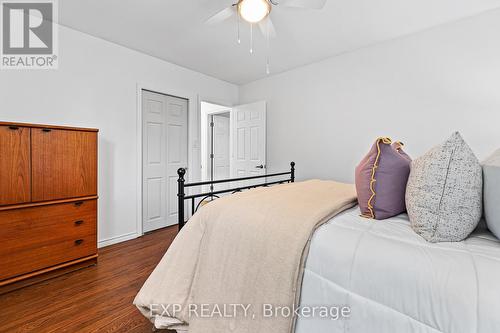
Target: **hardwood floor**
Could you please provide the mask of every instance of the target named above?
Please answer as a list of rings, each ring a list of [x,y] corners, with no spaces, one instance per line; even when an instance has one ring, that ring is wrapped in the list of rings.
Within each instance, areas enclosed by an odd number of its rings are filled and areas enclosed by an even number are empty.
[[[133,299],[142,285],[169,247],[177,232],[177,226],[173,226],[146,235],[140,238],[100,249],[98,265],[78,271],[2,295],[0,295],[0,332],[112,332],[130,332],[135,333],[152,332],[153,325],[144,318],[132,304]],[[157,332],[173,333],[173,331],[162,330]]]

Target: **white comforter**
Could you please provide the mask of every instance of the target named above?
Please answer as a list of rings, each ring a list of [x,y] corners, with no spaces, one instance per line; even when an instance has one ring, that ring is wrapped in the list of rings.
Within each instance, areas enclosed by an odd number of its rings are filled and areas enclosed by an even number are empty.
[[[333,333],[337,332],[368,333],[436,332],[465,333],[479,332],[484,333],[500,332],[500,242],[486,231],[477,231],[464,242],[430,244],[412,231],[406,215],[382,221],[369,220],[359,217],[359,209],[356,207],[337,216],[317,230],[312,240],[303,282],[301,306],[338,305],[349,305],[351,310],[350,319],[338,320],[302,317],[298,319],[296,333]]]

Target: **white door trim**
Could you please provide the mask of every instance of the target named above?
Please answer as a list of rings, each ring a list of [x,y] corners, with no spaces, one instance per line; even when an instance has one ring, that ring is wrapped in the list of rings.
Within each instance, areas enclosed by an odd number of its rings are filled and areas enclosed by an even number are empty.
[[[207,127],[210,122],[210,116],[218,114],[229,113],[230,127],[229,125],[230,145],[229,144],[230,152],[230,164],[232,164],[232,149],[233,145],[232,126],[231,127],[233,116],[233,110],[231,106],[220,105],[228,108],[223,110],[209,111],[205,113],[201,113],[201,117],[204,117],[203,122],[200,118],[200,127],[206,123]],[[210,179],[206,173],[208,169],[208,163],[207,154],[201,154],[201,181],[207,181]],[[200,146],[203,140],[208,142],[209,134],[207,129],[200,131]],[[201,135],[204,135],[205,137],[201,139]],[[210,103],[209,101],[205,103]],[[202,151],[199,152],[202,153]],[[230,171],[231,174],[231,168]]]
[[[147,90],[158,93],[186,99],[188,100],[188,124],[187,128],[188,134],[188,170],[194,170],[200,166],[193,166],[194,154],[199,154],[199,147],[200,119],[199,115],[200,104],[198,94],[192,92],[180,91],[169,87],[154,85],[156,84],[138,82],[137,85],[137,122],[136,126],[137,138],[136,157],[137,155],[137,176],[136,191],[137,195],[136,202],[137,211],[136,222],[137,237],[143,236],[143,211],[142,207],[143,191],[143,133],[142,124],[143,120],[142,99],[142,91]],[[188,182],[193,179],[193,172],[188,172],[186,178]]]

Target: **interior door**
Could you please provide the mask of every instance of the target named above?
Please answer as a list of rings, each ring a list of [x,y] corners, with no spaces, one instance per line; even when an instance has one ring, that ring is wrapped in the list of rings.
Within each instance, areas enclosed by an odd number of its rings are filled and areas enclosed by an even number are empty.
[[[147,91],[143,91],[142,96],[143,120],[143,231],[147,232],[177,223],[177,168],[187,167],[187,100]]]
[[[55,129],[31,128],[32,170],[32,201],[43,201],[97,195],[97,132]]]
[[[30,149],[30,128],[15,126],[0,126],[0,205],[5,205],[29,202],[31,198]]]
[[[213,115],[213,132],[214,174],[214,180],[226,179],[230,178],[230,122],[229,112],[224,114],[219,114]],[[228,183],[214,184],[214,190],[220,190],[230,188]]]
[[[230,131],[229,114],[222,115],[213,115],[214,123],[214,179],[217,180],[222,179],[226,179],[230,177]]]
[[[259,102],[233,107],[234,112],[233,123],[233,150],[232,177],[243,177],[261,175],[265,174],[266,170],[266,102],[262,101]]]

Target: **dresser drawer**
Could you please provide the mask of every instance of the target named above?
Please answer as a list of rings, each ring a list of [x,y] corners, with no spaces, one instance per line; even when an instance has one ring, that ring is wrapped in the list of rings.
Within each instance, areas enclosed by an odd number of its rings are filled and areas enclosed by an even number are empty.
[[[88,200],[77,202],[51,205],[28,208],[0,211],[0,280],[56,265],[64,262],[95,254],[97,250],[97,200]]]

